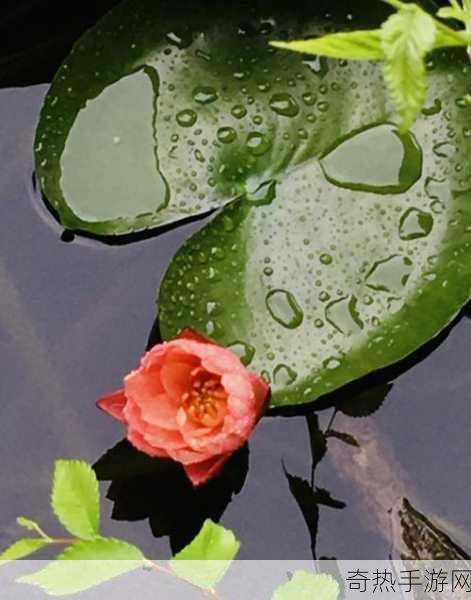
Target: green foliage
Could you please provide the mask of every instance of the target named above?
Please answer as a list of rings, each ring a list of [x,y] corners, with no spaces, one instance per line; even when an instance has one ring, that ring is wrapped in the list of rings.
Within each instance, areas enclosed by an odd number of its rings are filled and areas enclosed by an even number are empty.
[[[410,128],[421,109],[425,100],[427,91],[425,65],[424,59],[427,53],[433,49],[436,35],[436,29],[434,19],[417,6],[412,4],[407,5],[389,18],[383,26],[382,31],[382,45],[385,59],[384,64],[384,75],[390,94],[398,109],[401,121],[401,131],[405,132]]]
[[[397,108],[400,119],[400,131],[405,132],[412,126],[424,103],[427,92],[425,61],[427,54],[438,48],[469,45],[471,38],[471,2],[464,0],[461,6],[457,0],[451,0],[451,6],[440,9],[436,15],[441,18],[458,20],[464,24],[466,30],[458,32],[446,26],[423,10],[418,4],[401,2],[397,0],[385,0],[398,11],[389,17],[379,30],[364,30],[342,33],[330,34],[316,39],[287,42],[271,42],[274,46],[304,53],[309,53],[336,58],[358,60],[382,60],[384,64],[384,78],[390,94]]]
[[[201,530],[191,543],[173,557],[170,563],[173,570],[180,576],[194,584],[204,588],[213,588],[223,577],[239,550],[240,544],[232,532],[208,519],[204,524]]]
[[[384,56],[380,30],[364,30],[347,33],[340,33],[330,34],[316,39],[302,40],[290,42],[272,42],[272,46],[283,49],[293,50],[302,53],[318,55],[341,59],[347,56],[352,59],[363,60],[381,60]]]
[[[468,300],[471,286],[469,232],[471,214],[466,179],[470,174],[471,138],[466,134],[469,114],[461,99],[470,91],[466,56],[456,51],[438,54],[429,75],[430,98],[439,100],[439,110],[419,117],[415,134],[400,135],[396,128],[383,122],[391,118],[384,101],[383,85],[356,65],[350,80],[349,67],[334,63],[328,73],[328,85],[343,86],[341,95],[356,111],[345,110],[339,120],[326,117],[319,136],[327,140],[336,126],[338,135],[320,160],[308,159],[295,169],[276,177],[276,194],[269,205],[258,206],[242,195],[188,240],[175,255],[161,283],[159,301],[160,330],[165,340],[173,339],[183,328],[190,327],[229,347],[251,345],[249,369],[264,375],[271,384],[271,407],[308,403],[369,373],[399,361],[437,334]],[[457,133],[452,139],[447,137],[449,122]]]
[[[144,557],[141,551],[136,547],[123,541],[109,538],[97,538],[93,540],[81,541],[72,544],[42,570],[19,578],[17,582],[30,584],[40,588],[50,595],[56,596],[76,593],[105,582],[115,577],[144,566]],[[91,561],[84,565],[82,561]]]
[[[339,595],[339,584],[330,575],[324,574],[315,574],[299,570],[294,573],[290,581],[278,587],[272,596],[272,600],[337,600]]]
[[[25,538],[17,541],[0,554],[0,562],[16,560],[26,557],[38,551],[48,545],[50,542],[41,538],[37,539],[29,538]]]
[[[99,535],[100,508],[98,483],[95,473],[90,465],[82,461],[70,460],[57,460],[55,466],[51,502],[54,512],[61,523],[71,534],[83,539],[92,539]]]
[[[96,477],[90,465],[82,461],[57,460],[55,465],[51,503],[58,519],[77,538],[67,539],[55,539],[46,534],[34,520],[21,516],[16,520],[19,525],[40,535],[39,539],[20,539],[0,554],[0,563],[23,558],[51,544],[67,546],[56,558],[43,569],[18,579],[18,583],[26,583],[40,588],[50,595],[57,596],[77,593],[105,582],[117,576],[142,567],[152,567],[153,563],[146,558],[139,548],[123,540],[99,536],[99,493]],[[187,580],[205,591],[215,586],[224,575],[239,550],[240,543],[230,531],[208,519],[199,533],[192,542],[170,561],[171,570],[154,564],[156,570]]]

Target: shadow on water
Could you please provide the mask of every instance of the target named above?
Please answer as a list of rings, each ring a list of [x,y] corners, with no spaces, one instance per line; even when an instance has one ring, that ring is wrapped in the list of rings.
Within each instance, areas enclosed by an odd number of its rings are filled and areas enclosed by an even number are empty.
[[[217,209],[213,209],[205,212],[189,216],[185,218],[181,218],[177,221],[161,226],[158,228],[145,230],[124,235],[96,235],[90,232],[80,230],[66,229],[62,229],[61,239],[63,242],[70,243],[74,241],[76,236],[87,239],[97,241],[109,246],[124,246],[135,243],[158,237],[188,224],[193,223],[202,222],[202,226],[219,211]],[[32,182],[32,191],[38,202],[42,202],[42,208],[60,224],[59,214],[38,189],[35,176],[33,173]]]
[[[149,457],[133,448],[129,442],[123,440],[103,455],[94,465],[98,480],[111,481],[107,496],[113,503],[112,518],[116,520],[133,521],[148,519],[153,535],[157,537],[169,535],[172,552],[177,552],[190,542],[200,530],[206,518],[219,521],[232,497],[241,491],[248,471],[249,451],[246,445],[228,461],[220,475],[215,479],[197,488],[193,487],[179,464],[169,460]]]

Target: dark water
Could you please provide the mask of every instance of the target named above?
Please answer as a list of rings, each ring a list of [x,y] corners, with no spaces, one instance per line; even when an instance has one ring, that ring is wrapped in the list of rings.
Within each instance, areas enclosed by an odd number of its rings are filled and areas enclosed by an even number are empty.
[[[47,504],[52,465],[56,458],[79,458],[94,462],[121,439],[119,426],[95,408],[95,398],[120,386],[121,377],[133,367],[146,345],[155,315],[155,297],[159,281],[172,255],[186,237],[200,226],[202,222],[186,225],[153,238],[123,246],[112,246],[79,237],[68,243],[61,240],[61,229],[43,206],[32,185],[32,148],[33,132],[46,85],[0,90],[0,350],[2,367],[0,381],[0,446],[2,483],[0,497],[0,548],[19,535],[14,519],[21,513],[38,519],[51,534],[58,531]],[[369,418],[336,417],[334,428],[355,436],[360,444],[360,450],[330,437],[327,455],[317,468],[316,483],[347,505],[342,510],[321,506],[316,555],[343,558],[386,558],[392,546],[389,511],[403,495],[461,544],[471,528],[471,461],[469,435],[471,424],[471,374],[469,363],[471,344],[471,321],[464,315],[444,340],[430,354],[399,376],[381,408]],[[242,541],[241,559],[310,558],[310,535],[290,490],[282,466],[293,475],[309,478],[311,463],[308,432],[305,417],[265,417],[250,442],[249,470],[243,488],[228,505],[220,522],[234,530]],[[133,517],[136,521],[111,520],[112,501],[103,501],[103,532],[136,542],[151,556],[162,559],[170,554],[168,536],[154,538],[146,518],[146,498],[165,490],[168,511],[174,490],[171,478],[134,478],[133,468],[123,461],[124,486],[115,485],[122,518]],[[195,508],[191,495],[180,504],[181,523],[187,522]],[[321,427],[325,427],[333,409],[319,412]],[[180,522],[172,526],[177,539]],[[210,495],[199,500],[203,508]]]

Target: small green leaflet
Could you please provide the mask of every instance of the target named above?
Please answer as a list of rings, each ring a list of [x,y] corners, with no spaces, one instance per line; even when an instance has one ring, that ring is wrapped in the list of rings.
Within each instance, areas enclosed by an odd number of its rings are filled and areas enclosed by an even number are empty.
[[[339,585],[330,575],[309,573],[305,571],[296,571],[290,581],[278,587],[272,596],[272,600],[337,600],[339,593]]]
[[[207,588],[212,588],[221,580],[238,552],[240,544],[232,532],[208,519],[204,524],[201,530],[191,543],[172,558],[170,565],[174,572],[181,577],[200,587]]]
[[[82,539],[92,539],[99,535],[100,508],[98,483],[93,469],[86,462],[74,460],[58,460],[55,464],[51,502],[54,512],[61,523],[70,533]]]
[[[427,53],[433,49],[436,36],[436,29],[434,19],[416,5],[407,5],[386,21],[382,28],[382,45],[385,56],[384,71],[384,77],[391,96],[397,107],[401,118],[400,129],[402,134],[411,127],[424,103],[427,91],[426,74],[424,59]]]
[[[381,30],[361,30],[352,32],[331,34],[316,39],[302,40],[288,42],[272,42],[271,45],[282,49],[286,49],[309,54],[316,54],[333,58],[337,58],[341,59],[347,57],[351,59],[364,60],[380,60],[384,59],[384,55],[381,44]]]
[[[0,562],[16,560],[27,557],[29,555],[47,546],[50,542],[45,539],[39,539],[26,538],[18,540],[3,552],[0,555]]]
[[[115,577],[139,568],[143,566],[144,556],[138,548],[122,540],[98,538],[93,540],[74,543],[58,556],[56,560],[50,563],[43,569],[35,573],[19,578],[17,582],[38,586],[50,595],[56,596],[77,593],[105,582]],[[84,569],[83,561],[90,561]]]
[[[464,0],[462,7],[456,0],[451,1],[452,6],[440,9],[436,15],[442,18],[459,20],[465,24],[466,31],[455,31],[425,12],[418,4],[402,2],[398,0],[385,0],[398,11],[388,18],[379,29],[329,34],[320,38],[287,42],[272,42],[273,46],[294,51],[340,59],[367,60],[384,60],[384,78],[390,94],[398,110],[400,119],[400,130],[402,134],[410,128],[418,115],[425,101],[427,90],[425,58],[428,53],[437,48],[467,46],[471,40],[471,0]]]
[[[32,520],[23,516],[19,516],[17,519],[17,524],[22,527],[30,531],[36,531],[42,538],[47,540],[52,541],[43,531],[40,527],[39,524]]]

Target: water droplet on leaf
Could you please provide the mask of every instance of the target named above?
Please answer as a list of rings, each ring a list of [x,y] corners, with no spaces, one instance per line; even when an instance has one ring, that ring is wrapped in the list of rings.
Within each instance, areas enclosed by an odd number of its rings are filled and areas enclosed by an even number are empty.
[[[383,194],[406,192],[420,177],[422,172],[422,150],[411,133],[400,135],[397,129],[389,124],[383,124],[356,132],[338,142],[336,146],[321,159],[321,166],[325,176],[330,183],[350,189]]]
[[[383,260],[377,261],[370,270],[366,277],[367,286],[375,290],[388,292],[394,294],[401,294],[406,285],[412,271],[413,264],[410,258],[398,255],[393,255]]]
[[[431,232],[433,225],[433,217],[431,214],[416,208],[410,208],[400,217],[399,230],[399,237],[404,240],[407,241],[425,237]]]
[[[353,295],[343,297],[332,302],[327,305],[325,311],[326,320],[338,330],[345,335],[349,336],[361,330],[364,326],[357,309],[357,298]]]
[[[273,318],[276,321],[283,326],[292,329],[299,327],[303,320],[304,314],[295,297],[289,291],[278,289],[269,292],[266,297],[266,305],[270,314]]]
[[[290,94],[284,93],[277,93],[272,96],[270,100],[269,105],[272,111],[278,114],[283,116],[292,117],[296,116],[299,112],[299,106],[294,98]]]

